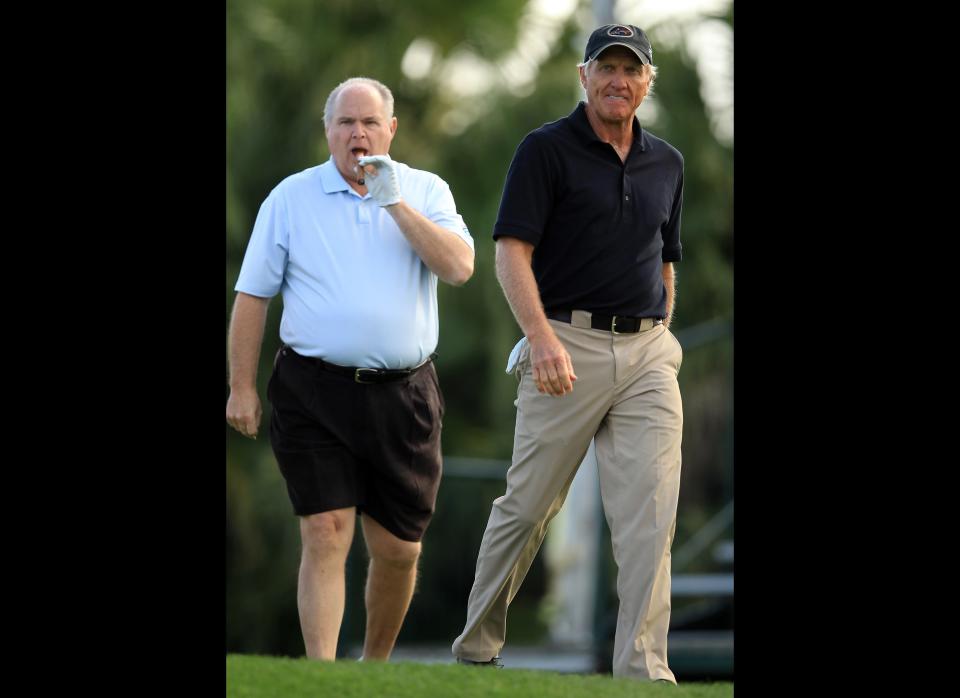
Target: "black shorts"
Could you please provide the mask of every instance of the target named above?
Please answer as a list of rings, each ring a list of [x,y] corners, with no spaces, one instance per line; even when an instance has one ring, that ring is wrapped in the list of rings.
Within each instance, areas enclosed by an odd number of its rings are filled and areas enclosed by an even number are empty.
[[[356,383],[352,377],[325,370],[318,361],[299,355],[288,347],[280,347],[266,393],[272,406],[270,425],[271,444],[296,515],[301,516],[355,506],[402,540],[420,541],[433,514],[441,473],[441,422],[445,407],[433,361],[403,379],[384,383]]]

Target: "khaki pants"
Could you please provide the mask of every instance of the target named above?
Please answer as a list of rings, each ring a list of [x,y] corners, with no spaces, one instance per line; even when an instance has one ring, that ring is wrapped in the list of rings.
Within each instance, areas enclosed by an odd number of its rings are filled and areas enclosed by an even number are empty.
[[[577,378],[573,392],[559,398],[539,393],[533,380],[528,345],[521,350],[514,450],[505,495],[495,499],[479,551],[474,584],[470,594],[465,629],[451,647],[455,656],[484,662],[499,654],[505,640],[507,611],[542,542],[549,522],[558,512],[591,440],[595,439],[601,494],[618,570],[617,589],[620,602],[613,660],[613,675],[676,681],[667,664],[667,637],[670,613],[670,550],[675,528],[681,464],[682,408],[677,375],[683,355],[679,343],[663,325],[629,335],[589,329],[589,313],[574,311],[573,324],[549,321],[570,355]]]

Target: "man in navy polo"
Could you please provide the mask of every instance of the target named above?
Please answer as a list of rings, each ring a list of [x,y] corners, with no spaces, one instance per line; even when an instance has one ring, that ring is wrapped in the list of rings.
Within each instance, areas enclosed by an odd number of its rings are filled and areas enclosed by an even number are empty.
[[[682,407],[677,377],[682,358],[681,347],[669,330],[674,300],[674,262],[681,260],[680,227],[683,187],[683,156],[673,147],[642,128],[634,114],[656,78],[650,43],[639,27],[618,24],[599,27],[589,38],[579,73],[586,97],[570,115],[531,132],[522,141],[509,168],[495,229],[497,276],[524,335],[509,361],[519,380],[514,450],[505,494],[494,501],[480,550],[463,633],[452,643],[459,663],[502,665],[498,655],[505,641],[507,610],[543,540],[548,523],[559,510],[591,440],[595,440],[602,499],[618,568],[617,589],[620,602],[613,660],[613,675],[676,683],[666,659],[670,610],[670,550],[675,526],[681,462]]]
[[[269,300],[282,293],[281,345],[267,389],[271,404],[270,439],[300,530],[302,545],[297,601],[306,654],[310,658],[334,660],[345,601],[345,561],[352,542],[358,511],[370,559],[365,598],[367,618],[363,660],[388,660],[414,591],[422,537],[433,513],[441,472],[440,435],[444,404],[432,358],[438,339],[437,281],[461,285],[473,274],[474,245],[447,184],[437,176],[392,160],[387,153],[398,126],[390,90],[376,79],[350,78],[331,91],[323,112],[330,157],[327,162],[287,177],[272,190],[260,208],[239,275],[229,333],[230,393],[226,414],[228,423],[247,437],[256,438],[262,413],[255,377]]]

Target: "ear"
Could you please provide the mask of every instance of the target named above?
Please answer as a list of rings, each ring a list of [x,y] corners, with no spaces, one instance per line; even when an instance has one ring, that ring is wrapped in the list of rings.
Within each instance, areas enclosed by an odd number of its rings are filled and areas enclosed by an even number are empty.
[[[586,81],[585,66],[579,66],[579,74],[581,86],[585,89],[587,88]]]
[[[391,137],[395,135],[397,130],[398,122],[397,117],[395,116],[391,118],[390,127]]]

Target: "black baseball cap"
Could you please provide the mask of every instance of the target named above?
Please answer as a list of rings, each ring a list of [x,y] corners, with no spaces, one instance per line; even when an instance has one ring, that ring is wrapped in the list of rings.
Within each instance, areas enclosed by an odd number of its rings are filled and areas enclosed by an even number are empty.
[[[583,62],[585,63],[596,58],[602,51],[611,46],[618,45],[629,48],[635,53],[642,64],[650,64],[652,60],[652,48],[649,40],[643,31],[634,25],[609,24],[596,29],[590,36],[587,43]]]

